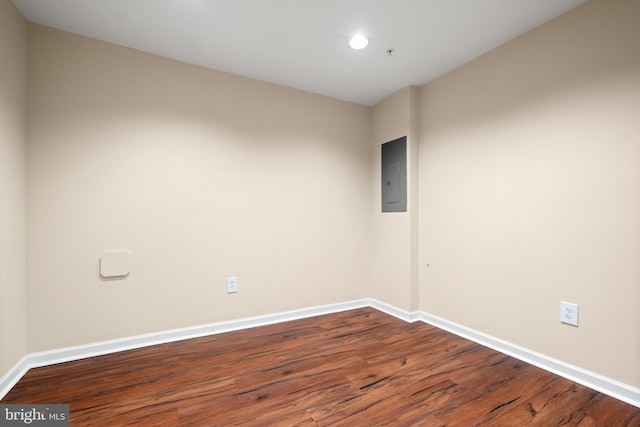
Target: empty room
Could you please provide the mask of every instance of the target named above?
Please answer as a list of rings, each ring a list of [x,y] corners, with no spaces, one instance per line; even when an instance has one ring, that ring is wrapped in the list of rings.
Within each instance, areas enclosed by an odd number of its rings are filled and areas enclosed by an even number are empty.
[[[0,0],[0,425],[391,426],[640,426],[640,0]]]

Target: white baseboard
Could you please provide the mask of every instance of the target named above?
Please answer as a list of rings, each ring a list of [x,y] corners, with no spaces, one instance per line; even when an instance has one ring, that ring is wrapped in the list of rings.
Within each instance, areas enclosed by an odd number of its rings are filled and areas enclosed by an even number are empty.
[[[640,388],[634,387],[545,355],[458,324],[428,313],[420,312],[420,319],[424,322],[454,334],[513,357],[600,392],[640,408]]]
[[[38,367],[122,351],[188,339],[218,334],[294,320],[369,306],[369,300],[365,299],[295,310],[216,323],[200,325],[117,339],[29,354],[27,357],[30,367]]]
[[[408,312],[393,306],[377,300],[373,299],[368,299],[368,306],[385,313],[407,322],[411,323],[417,320],[420,320],[419,316],[419,312]]]
[[[0,379],[0,401],[26,373],[31,367],[29,364],[27,355],[18,362],[4,375]]]
[[[2,399],[29,369],[44,366],[76,360],[138,348],[199,337],[218,334],[316,316],[371,306],[371,299],[361,299],[352,301],[289,311],[222,322],[170,330],[75,346],[28,354],[0,379],[0,399]]]
[[[422,321],[500,352],[511,356],[640,408],[640,389],[597,374],[516,345],[424,312],[409,312],[373,299],[367,298],[357,300],[235,320],[159,332],[28,354],[21,360],[0,379],[0,399],[2,399],[29,369],[59,363],[143,347],[273,324],[364,307],[371,307],[407,322]]]

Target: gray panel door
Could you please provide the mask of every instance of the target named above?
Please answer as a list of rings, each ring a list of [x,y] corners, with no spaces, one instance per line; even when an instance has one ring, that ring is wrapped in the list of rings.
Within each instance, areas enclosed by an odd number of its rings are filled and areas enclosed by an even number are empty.
[[[382,200],[382,212],[406,212],[407,208],[407,190],[406,167],[406,136],[383,144],[382,145],[382,157],[381,172],[382,180],[381,184]]]

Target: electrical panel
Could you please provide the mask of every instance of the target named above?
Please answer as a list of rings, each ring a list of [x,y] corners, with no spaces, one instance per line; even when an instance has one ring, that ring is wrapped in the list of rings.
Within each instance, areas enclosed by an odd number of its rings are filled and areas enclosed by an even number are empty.
[[[406,141],[406,136],[401,138],[382,144],[381,167],[381,176],[382,212],[407,212],[407,164]]]

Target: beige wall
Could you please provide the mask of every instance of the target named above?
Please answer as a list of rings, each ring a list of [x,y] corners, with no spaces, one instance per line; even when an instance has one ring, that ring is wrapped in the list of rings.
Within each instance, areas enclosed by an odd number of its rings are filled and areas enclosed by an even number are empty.
[[[369,108],[181,63],[40,26],[30,26],[30,124],[28,209],[29,229],[28,348],[30,352],[132,335],[357,299],[367,296],[370,188]],[[98,259],[103,252],[118,249],[132,252],[133,269],[126,280],[102,281],[98,275]],[[240,293],[226,295],[227,276],[238,276]]]
[[[372,150],[372,168],[371,181],[373,198],[371,196],[372,210],[370,289],[371,297],[404,310],[412,311],[418,308],[417,222],[418,218],[417,187],[417,112],[418,88],[408,87],[396,93],[377,105],[372,110],[371,130]],[[381,145],[407,135],[407,212],[381,212]]]
[[[640,386],[640,131],[640,31],[633,19],[640,15],[640,4],[632,0],[595,0],[421,88],[406,88],[371,109],[177,62],[39,26],[29,26],[29,66],[26,72],[26,26],[8,0],[0,0],[0,55],[13,60],[0,62],[0,215],[0,374],[9,369],[24,353],[168,329],[369,297],[409,311],[422,310],[635,386]],[[409,206],[408,213],[380,213],[380,143],[408,135]],[[103,251],[130,250],[133,270],[126,280],[102,281],[98,275],[98,260]],[[560,299],[581,304],[580,328],[558,323]],[[25,197],[28,222],[27,323],[25,327]],[[225,294],[225,277],[239,276],[239,294]],[[29,86],[29,143],[25,163],[27,82]],[[25,164],[28,168],[28,190],[25,196]]]
[[[26,263],[25,251],[26,233],[25,201],[26,191],[27,91],[27,24],[9,0],[0,0],[0,377],[21,359],[26,353],[26,283],[25,279]]]
[[[640,25],[640,2],[633,0],[594,0],[423,87],[420,94],[420,196],[421,308],[428,312],[618,380],[640,387]],[[563,300],[580,304],[580,326],[576,328],[559,323],[559,302]]]

